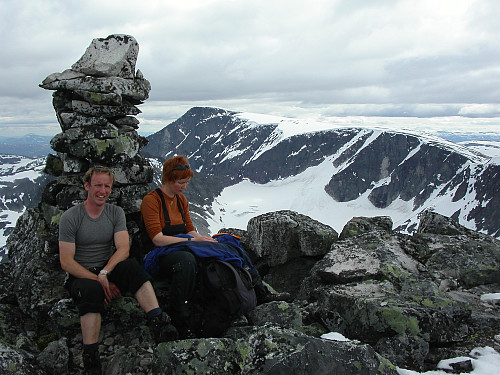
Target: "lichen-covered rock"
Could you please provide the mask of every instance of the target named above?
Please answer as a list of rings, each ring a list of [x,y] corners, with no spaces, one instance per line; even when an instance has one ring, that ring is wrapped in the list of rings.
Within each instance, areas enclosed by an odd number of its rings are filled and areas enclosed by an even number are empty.
[[[318,302],[319,314],[327,318],[334,310],[341,318],[341,324],[329,326],[330,330],[339,331],[351,338],[374,344],[379,338],[397,335],[419,336],[432,343],[439,344],[457,342],[465,339],[470,333],[468,326],[470,319],[470,308],[466,305],[449,299],[423,295],[401,295],[389,283],[371,282],[366,282],[362,284],[338,286],[328,289],[328,293],[320,292]]]
[[[393,224],[391,218],[386,216],[369,218],[365,217],[356,217],[349,220],[344,227],[339,237],[341,239],[346,239],[350,237],[357,236],[367,232],[380,231],[387,233],[391,233]]]
[[[247,232],[248,240],[254,253],[259,257],[265,259],[269,266],[273,266],[280,265],[301,256],[322,256],[328,251],[332,243],[337,240],[338,235],[334,229],[296,212],[285,210],[263,214],[249,220],[247,227]]]
[[[48,315],[54,324],[56,330],[64,335],[68,329],[80,327],[80,320],[76,306],[70,298],[65,298],[57,301],[49,311]]]
[[[470,233],[471,231],[460,225],[455,221],[436,213],[432,211],[425,211],[420,220],[418,228],[416,233],[429,233],[441,235],[455,235],[462,234],[465,232]]]
[[[148,373],[147,370],[151,365],[152,359],[151,361],[152,354],[150,349],[145,348],[140,345],[135,344],[125,347],[120,347],[116,350],[112,350],[109,355],[109,359],[104,367],[104,374],[124,374],[139,373],[143,374]]]
[[[74,91],[85,91],[91,93],[117,94],[137,104],[145,100],[149,97],[149,92],[151,88],[150,82],[145,79],[127,79],[119,77],[105,77],[107,78],[88,76],[79,76],[75,78],[68,79],[65,77],[69,74],[54,73],[42,81],[41,88],[51,90]]]
[[[318,276],[327,282],[347,283],[353,281],[372,279],[378,280],[385,279],[394,279],[395,273],[407,272],[418,273],[420,269],[424,270],[424,267],[404,252],[397,237],[377,232],[370,232],[359,236],[335,243],[331,247],[330,251],[316,265]]]
[[[164,375],[175,374],[187,374],[228,375],[241,373],[242,365],[244,360],[243,355],[239,351],[233,340],[222,338],[211,338],[207,339],[196,339],[163,343],[156,348],[154,358],[152,365],[152,374]]]
[[[333,244],[330,251],[311,268],[311,274],[303,282],[297,297],[316,303],[316,314],[329,330],[343,332],[347,337],[374,344],[381,354],[401,365],[405,360],[405,353],[417,348],[419,354],[412,357],[412,368],[423,369],[428,353],[434,346],[441,347],[466,341],[474,329],[489,329],[500,321],[489,314],[479,313],[478,301],[459,292],[444,285],[454,285],[445,281],[457,280],[466,287],[495,283],[497,279],[484,277],[475,284],[465,282],[463,271],[465,263],[471,267],[471,274],[485,275],[484,264],[496,264],[495,254],[500,248],[494,239],[486,236],[479,245],[475,235],[471,236],[416,234],[415,239],[388,232],[384,224],[381,229],[380,220],[362,218],[362,230]],[[435,260],[440,253],[444,254],[440,263]],[[356,217],[354,227],[358,229],[360,220]],[[446,219],[439,219],[441,224],[446,226]],[[395,355],[395,346],[401,351]],[[472,261],[475,253],[478,262]],[[346,227],[352,228],[353,224],[348,223]],[[419,256],[417,261],[411,254]]]
[[[429,343],[419,336],[399,335],[394,336],[381,338],[374,347],[379,353],[384,353],[384,357],[400,368],[410,368],[423,371],[425,367],[424,364],[425,360],[429,353]]]
[[[301,312],[299,308],[293,304],[288,303],[284,301],[274,301],[276,302],[271,302],[257,306],[255,309],[248,313],[248,317],[251,324],[259,326],[269,323],[282,327],[296,329],[300,329],[303,325]]]
[[[310,337],[294,330],[271,327],[259,327],[249,330],[241,330],[236,344],[245,355],[241,374],[289,374],[292,369],[294,373],[309,374],[397,374],[396,369],[392,364],[379,356],[369,345],[361,345],[349,342],[339,342]]]
[[[424,263],[429,270],[439,274],[442,279],[455,280],[460,284],[470,288],[481,285],[490,284],[500,284],[500,241],[488,236],[442,235],[431,235],[422,233],[415,236],[421,239],[425,239],[427,244],[428,251]]]
[[[29,209],[19,218],[15,230],[9,237],[7,241],[12,267],[12,278],[16,281],[12,286],[20,307],[25,313],[35,317],[42,316],[48,312],[56,302],[67,294],[63,287],[65,275],[60,269],[58,253],[53,244],[47,241],[50,229],[42,216],[36,209]]]
[[[21,350],[16,349],[3,344],[0,340],[0,373],[7,375],[39,375],[44,373],[36,364],[34,356]]]
[[[72,65],[72,70],[92,76],[113,76],[127,78],[135,78],[135,66],[139,50],[139,46],[135,38],[129,35],[115,34],[104,38],[95,38],[82,57]]]
[[[258,327],[253,329],[235,329],[231,338],[216,339],[192,340],[160,344],[156,350],[152,368],[152,374],[187,374],[192,373],[215,374],[289,374],[291,370],[295,373],[306,374],[397,374],[394,366],[379,356],[370,346],[312,338],[294,330],[272,327]]]
[[[51,342],[47,346],[37,357],[37,362],[40,367],[44,369],[47,373],[52,374],[58,374],[63,375],[68,374],[69,355],[69,351],[66,338],[61,338],[60,340]]]
[[[20,333],[22,330],[24,316],[22,311],[16,306],[12,303],[5,303],[9,301],[6,301],[4,299],[0,305],[0,341],[10,345],[15,345],[20,337]],[[9,284],[4,286],[10,286]]]

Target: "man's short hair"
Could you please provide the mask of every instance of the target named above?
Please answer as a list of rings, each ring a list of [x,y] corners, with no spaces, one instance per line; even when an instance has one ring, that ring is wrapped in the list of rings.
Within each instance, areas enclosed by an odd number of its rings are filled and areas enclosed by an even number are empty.
[[[85,174],[83,178],[84,183],[88,183],[90,184],[92,176],[95,174],[105,174],[109,175],[112,179],[112,184],[114,184],[115,180],[114,174],[108,167],[96,165],[97,166],[92,166]]]

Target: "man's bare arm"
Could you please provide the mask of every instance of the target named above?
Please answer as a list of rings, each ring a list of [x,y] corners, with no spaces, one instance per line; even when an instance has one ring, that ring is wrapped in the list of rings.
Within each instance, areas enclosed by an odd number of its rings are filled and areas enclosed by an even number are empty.
[[[75,244],[69,242],[59,241],[59,252],[60,262],[62,269],[77,278],[86,278],[90,279],[97,280],[97,276],[93,273],[86,269],[77,262],[74,259],[76,248]]]
[[[128,258],[129,256],[129,252],[130,248],[128,231],[121,231],[114,234],[114,242],[116,249],[115,253],[114,253],[105,266],[104,269],[110,272],[113,270],[118,263]]]

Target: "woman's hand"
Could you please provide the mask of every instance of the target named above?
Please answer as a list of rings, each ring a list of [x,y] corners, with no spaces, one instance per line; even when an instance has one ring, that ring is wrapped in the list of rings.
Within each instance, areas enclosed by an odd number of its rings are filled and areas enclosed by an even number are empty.
[[[217,242],[214,238],[210,237],[202,236],[198,236],[191,239],[193,241],[204,241],[213,242]]]

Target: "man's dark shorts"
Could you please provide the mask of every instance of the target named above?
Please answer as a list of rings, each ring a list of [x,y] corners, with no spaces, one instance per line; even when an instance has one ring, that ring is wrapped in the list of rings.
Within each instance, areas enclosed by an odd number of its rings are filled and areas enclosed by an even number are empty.
[[[104,302],[105,296],[104,291],[101,285],[98,281],[84,278],[79,279],[70,276],[68,286],[71,296],[75,302],[79,311],[79,315],[82,316],[88,313],[104,313]],[[145,282],[151,280],[150,276],[140,265],[135,259],[127,259],[115,265],[117,266],[108,275],[108,280],[116,284],[122,294],[127,293],[135,294]],[[98,274],[101,269],[92,269],[91,271]]]

